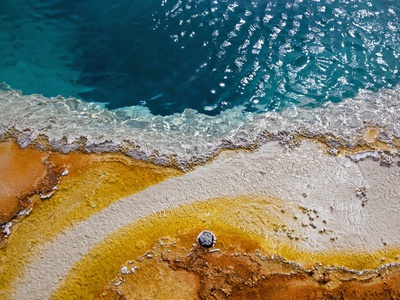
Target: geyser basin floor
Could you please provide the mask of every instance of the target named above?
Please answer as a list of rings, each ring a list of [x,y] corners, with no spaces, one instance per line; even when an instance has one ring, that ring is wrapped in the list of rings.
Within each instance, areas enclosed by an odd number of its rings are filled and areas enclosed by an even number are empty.
[[[259,249],[264,256],[280,255],[284,260],[296,262],[301,268],[310,269],[321,263],[320,267],[342,267],[359,271],[366,270],[374,274],[392,264],[391,271],[396,276],[400,251],[400,243],[397,233],[400,223],[398,204],[400,197],[398,193],[400,170],[396,147],[392,148],[392,154],[387,153],[378,161],[371,157],[355,161],[366,156],[358,154],[351,159],[343,155],[335,156],[327,154],[322,145],[312,141],[303,141],[300,145],[288,147],[277,142],[267,143],[255,151],[225,151],[212,161],[186,174],[163,181],[153,181],[146,190],[129,189],[135,185],[127,179],[136,177],[135,162],[116,154],[99,155],[77,154],[92,158],[97,163],[91,164],[77,177],[72,173],[62,178],[54,195],[36,208],[22,221],[5,248],[1,250],[2,297],[6,299],[62,299],[79,298],[88,299],[100,296],[101,291],[127,261],[146,254],[164,236],[183,244],[188,252],[198,233],[205,229],[215,232],[222,252],[239,243],[239,250],[250,252]],[[62,202],[81,199],[91,211],[80,215],[82,206],[76,207],[77,211],[63,219],[64,210],[72,207]],[[159,167],[161,178],[179,175],[179,172]],[[93,209],[101,199],[112,197],[111,201],[97,209]],[[75,160],[67,160],[72,154],[62,156],[72,167]],[[107,182],[102,181],[102,175],[113,175]],[[147,175],[154,168],[149,165],[149,169],[141,169]],[[149,289],[158,287],[156,280],[150,284]],[[125,186],[125,193],[115,193]],[[92,195],[93,186],[99,187]],[[66,221],[68,226],[58,226]],[[400,292],[393,287],[394,294]],[[389,157],[392,164],[386,163]]]

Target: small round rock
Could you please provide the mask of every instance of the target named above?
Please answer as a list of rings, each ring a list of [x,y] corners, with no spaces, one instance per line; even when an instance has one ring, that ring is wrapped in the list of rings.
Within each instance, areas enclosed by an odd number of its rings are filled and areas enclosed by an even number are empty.
[[[216,238],[214,234],[212,232],[208,231],[203,231],[198,235],[197,240],[198,244],[202,247],[206,248],[210,248],[214,246],[216,242]]]

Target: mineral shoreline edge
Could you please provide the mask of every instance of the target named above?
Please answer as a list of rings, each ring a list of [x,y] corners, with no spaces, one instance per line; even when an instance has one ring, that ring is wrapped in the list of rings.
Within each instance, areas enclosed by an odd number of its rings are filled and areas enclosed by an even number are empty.
[[[83,135],[47,136],[51,128],[38,123],[31,128],[11,123],[4,130],[2,146],[3,170],[12,170],[16,179],[27,171],[16,163],[25,156],[38,158],[29,168],[37,171],[33,183],[7,195],[28,203],[27,209],[17,210],[15,217],[2,225],[3,245],[1,252],[1,295],[6,299],[63,299],[84,298],[117,299],[121,296],[134,299],[159,296],[166,299],[177,292],[169,287],[175,283],[184,299],[217,299],[243,297],[252,293],[258,297],[296,297],[300,299],[320,299],[327,297],[386,299],[390,296],[398,297],[400,243],[397,233],[399,226],[399,191],[400,171],[397,108],[398,94],[384,90],[378,104],[385,100],[386,114],[382,112],[376,122],[361,121],[343,136],[324,131],[310,130],[304,125],[296,130],[270,133],[260,129],[254,139],[227,138],[212,146],[210,152],[186,152],[172,160],[162,151],[156,153],[169,159],[157,159],[147,143],[145,148],[133,141],[117,146],[101,133],[103,126],[97,126],[96,145]],[[203,229],[216,233],[217,241],[211,252],[203,252],[196,243],[196,237]],[[189,259],[176,266],[174,260],[192,257],[211,266],[203,270]],[[282,285],[282,278],[286,278],[286,293],[268,294],[269,289]],[[24,96],[15,92],[5,92],[0,97],[36,97],[43,100],[41,96]],[[26,120],[38,120],[41,112],[27,114]],[[3,192],[11,185],[2,171]],[[154,155],[136,156],[143,148]],[[228,260],[232,269],[245,270],[233,274],[225,264]],[[192,155],[208,158],[199,161],[188,159]],[[153,276],[158,279],[147,285],[143,283]],[[321,128],[330,124],[327,117],[326,123],[320,122]],[[181,141],[191,140],[183,135]],[[86,127],[77,127],[83,133]],[[100,114],[109,113],[101,108]]]
[[[384,131],[378,140],[389,144],[400,137],[400,109],[399,102],[400,86],[396,85],[393,89],[382,89],[376,93],[364,89],[354,98],[345,99],[338,103],[328,103],[320,107],[311,108],[305,107],[297,107],[287,108],[279,112],[251,113],[244,111],[242,106],[226,110],[216,116],[207,116],[190,109],[168,116],[152,115],[147,108],[140,106],[127,107],[116,110],[109,110],[98,104],[84,102],[75,98],[47,98],[40,95],[24,95],[16,91],[7,91],[0,94],[0,100],[3,108],[0,114],[0,136],[1,140],[16,139],[22,148],[29,146],[66,153],[76,150],[87,152],[121,152],[136,159],[149,160],[162,165],[174,164],[183,169],[188,165],[204,162],[222,149],[254,148],[270,140],[287,141],[298,135],[313,138],[320,137],[331,143],[331,148],[345,147],[352,148],[358,143],[357,138],[361,137],[367,127],[374,126]]]

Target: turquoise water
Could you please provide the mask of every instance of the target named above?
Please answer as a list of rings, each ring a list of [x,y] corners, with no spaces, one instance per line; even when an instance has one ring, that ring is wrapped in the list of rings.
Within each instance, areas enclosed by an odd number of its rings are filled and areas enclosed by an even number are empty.
[[[190,107],[208,115],[215,115],[226,109],[242,105],[249,111],[277,111],[289,106],[302,106],[317,107],[327,102],[339,102],[356,95],[362,88],[376,91],[381,88],[393,88],[399,83],[400,27],[400,0],[353,0],[233,1],[173,0],[151,1],[121,0],[117,1],[17,0],[2,0],[0,7],[0,80],[26,94],[39,93],[47,97],[59,95],[76,97],[86,101],[103,102],[109,109],[137,105],[148,107],[153,115],[170,115]]]

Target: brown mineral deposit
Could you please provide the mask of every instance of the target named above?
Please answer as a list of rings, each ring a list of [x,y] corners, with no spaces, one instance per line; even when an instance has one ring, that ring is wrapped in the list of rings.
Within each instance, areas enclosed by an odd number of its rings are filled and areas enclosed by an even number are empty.
[[[28,196],[40,192],[45,192],[52,189],[56,181],[54,171],[51,165],[46,164],[45,160],[48,155],[38,150],[28,149],[20,149],[16,143],[12,142],[0,143],[0,224],[10,221],[16,214],[23,209],[27,209],[30,205]]]
[[[279,257],[271,257],[263,256],[256,249],[251,253],[244,252],[240,249],[231,249],[227,251],[211,250],[196,247],[185,253],[175,247],[161,247],[162,242],[151,251],[152,255],[151,259],[144,257],[128,262],[127,266],[133,264],[137,266],[130,269],[126,267],[102,292],[99,299],[171,299],[175,297],[182,299],[216,299],[220,300],[231,299],[348,299],[399,299],[400,295],[399,285],[400,279],[400,270],[399,266],[379,268],[375,270],[358,273],[349,270],[337,268],[323,268],[317,265],[313,268],[308,270],[294,263],[286,261]]]

